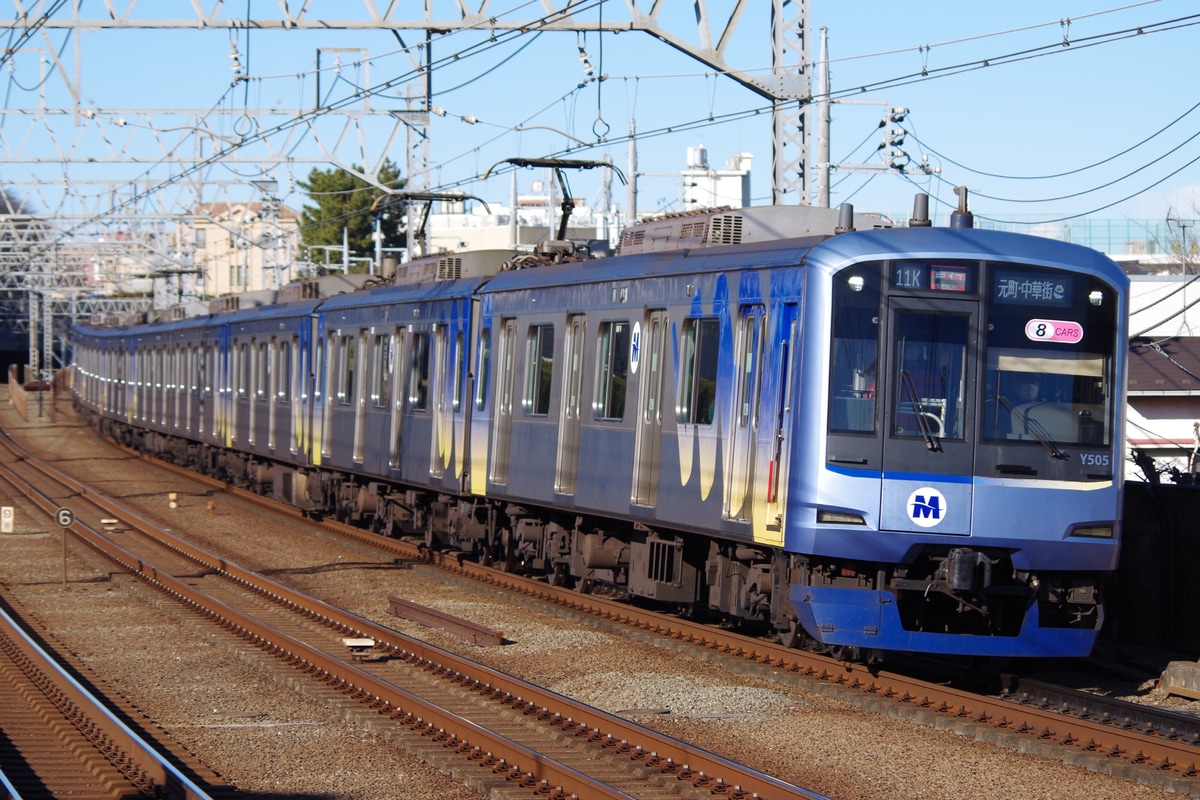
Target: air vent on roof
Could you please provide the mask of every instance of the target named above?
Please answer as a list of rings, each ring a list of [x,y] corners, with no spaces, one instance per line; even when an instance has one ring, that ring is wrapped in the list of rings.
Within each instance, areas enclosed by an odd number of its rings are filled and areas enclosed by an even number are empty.
[[[209,313],[211,314],[238,310],[240,306],[239,296],[235,295],[226,295],[209,300]]]
[[[742,242],[743,219],[741,215],[727,214],[713,217],[709,242],[715,244],[738,244]]]
[[[686,222],[681,225],[679,235],[681,239],[694,239],[702,242],[705,241],[707,235],[708,219],[691,222]]]
[[[463,262],[461,257],[445,257],[438,260],[436,276],[438,280],[455,280],[462,277],[462,272]]]

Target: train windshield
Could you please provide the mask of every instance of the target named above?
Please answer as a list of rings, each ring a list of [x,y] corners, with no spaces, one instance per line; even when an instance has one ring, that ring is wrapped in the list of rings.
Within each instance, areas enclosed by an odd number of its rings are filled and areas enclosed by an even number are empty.
[[[989,326],[985,355],[983,439],[998,442],[1030,441],[1052,445],[1106,446],[1112,442],[1113,366],[1113,345],[1116,329],[1116,298],[1099,283],[1080,275],[1015,267],[997,267],[992,273],[987,302]]]
[[[1012,463],[1011,447],[1041,450],[1058,460],[1071,448],[1112,446],[1116,396],[1113,385],[1118,306],[1116,292],[1096,278],[1063,270],[994,262],[907,262],[863,263],[838,273],[834,282],[828,429],[830,461],[865,467],[909,464],[925,471],[988,469],[988,462]]]

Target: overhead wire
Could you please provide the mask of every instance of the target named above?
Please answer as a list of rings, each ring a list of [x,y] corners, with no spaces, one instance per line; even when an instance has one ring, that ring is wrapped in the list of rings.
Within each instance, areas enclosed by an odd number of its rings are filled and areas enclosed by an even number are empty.
[[[366,97],[380,94],[411,78],[413,70],[369,89],[359,88],[347,97],[312,111],[298,115],[286,122],[256,132],[237,145],[222,149],[211,157],[198,163],[184,173],[164,179],[161,186],[167,186],[179,181],[187,174],[224,157],[235,150],[279,132],[313,120],[316,114],[338,110],[350,102],[356,102]],[[903,84],[913,79],[925,80],[971,69],[1053,54],[1048,45],[1004,55],[994,59],[977,60],[934,70],[923,70],[919,76],[907,75],[836,92],[835,96],[860,93],[870,88],[879,88]],[[522,35],[532,29],[550,24],[553,19],[577,14],[585,10],[601,7],[602,0],[594,3],[576,7],[544,16],[534,25],[527,26],[520,31],[493,32],[487,43],[475,44],[433,64],[431,68],[444,65],[486,51],[498,42],[514,38],[512,34]],[[1163,32],[1200,23],[1200,15],[1192,15],[1142,26],[1074,40],[1070,44],[1086,47],[1107,43],[1132,36]],[[750,112],[739,112],[736,116],[724,115],[662,127],[658,131],[669,133],[695,129],[706,124],[718,124],[750,114],[763,113],[761,109]],[[626,136],[614,140],[604,139],[603,144],[607,145],[622,141]],[[72,231],[97,220],[93,218],[75,226]],[[120,211],[125,204],[109,211]],[[1122,7],[1131,8],[1145,3]],[[477,146],[469,149],[477,153]],[[150,187],[144,194],[154,190]],[[1061,50],[1061,44],[1055,44]]]
[[[266,129],[261,129],[241,142],[224,149],[185,168],[180,172],[162,179],[157,186],[147,188],[106,211],[79,222],[59,234],[61,239],[85,227],[126,208],[149,194],[176,183],[203,168],[219,161],[230,152],[261,140],[268,136],[315,119],[322,114],[341,109],[350,103],[392,88],[405,80],[409,80],[418,71],[415,69],[383,82],[380,86],[361,90],[348,97],[311,110]],[[556,12],[546,15],[516,31],[507,31],[492,35],[487,44],[476,44],[443,59],[446,63],[455,62],[480,52],[486,52],[498,39],[516,38],[525,34],[531,29],[551,25],[555,19],[593,7],[594,3],[571,7],[569,14],[565,12]]]

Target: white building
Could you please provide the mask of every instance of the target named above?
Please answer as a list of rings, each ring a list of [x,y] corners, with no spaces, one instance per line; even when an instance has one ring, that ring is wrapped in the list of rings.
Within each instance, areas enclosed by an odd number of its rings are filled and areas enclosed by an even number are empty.
[[[752,155],[748,153],[741,153],[728,159],[723,170],[712,169],[708,163],[706,147],[702,146],[688,147],[687,169],[681,173],[684,210],[728,206],[734,208],[751,206],[750,178]]]

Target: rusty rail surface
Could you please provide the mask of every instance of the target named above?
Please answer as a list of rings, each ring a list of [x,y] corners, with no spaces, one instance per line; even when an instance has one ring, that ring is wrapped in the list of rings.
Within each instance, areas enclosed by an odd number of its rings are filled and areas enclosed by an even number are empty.
[[[1061,746],[1060,757],[1085,753],[1147,767],[1157,772],[1157,783],[1170,776],[1180,779],[1174,785],[1177,791],[1196,791],[1200,786],[1200,744],[1176,734],[1170,725],[1130,728],[1116,719],[1092,718],[1085,712],[1079,714],[977,694],[788,647],[704,624],[647,610],[498,570],[463,559],[456,553],[431,552],[422,545],[384,537],[359,528],[324,519],[317,524],[331,532],[408,560],[426,563],[452,574],[574,611],[724,655],[743,658],[773,669],[804,677],[815,686],[839,687],[869,696],[868,704],[922,709],[931,723],[950,718],[978,727],[978,735],[994,740],[996,730],[1012,733],[1018,742],[1028,738]],[[249,491],[231,486],[135,451],[126,451],[246,501],[267,507],[278,513],[301,517],[300,511]]]
[[[501,646],[504,640],[502,632],[480,624],[421,605],[393,595],[389,595],[389,613],[425,626],[440,629],[469,640],[475,645],[484,646]]]
[[[175,768],[164,756],[116,717],[105,705],[47,654],[6,611],[0,608],[0,652],[16,668],[3,670],[7,680],[18,683],[25,702],[6,703],[0,714],[8,745],[21,751],[21,764],[13,764],[6,779],[10,790],[23,786],[31,798],[46,791],[77,797],[167,798],[171,800],[209,800],[210,795]],[[35,709],[32,732],[19,720],[27,703]],[[47,741],[46,732],[57,731],[59,737]]]
[[[923,709],[931,723],[950,718],[977,725],[979,735],[994,739],[985,729],[997,729],[1046,743],[1061,744],[1061,758],[1075,751],[1149,767],[1162,776],[1172,775],[1182,779],[1176,790],[1200,789],[1200,746],[1190,738],[1177,736],[1170,725],[1130,728],[1117,719],[1091,718],[1086,714],[1061,713],[1060,709],[1027,705],[956,689],[891,672],[877,670],[727,631],[710,625],[653,612],[490,568],[449,554],[430,552],[421,545],[390,539],[354,527],[326,520],[320,523],[323,528],[405,558],[424,562],[456,575],[618,624],[725,655],[740,657],[774,669],[802,676],[815,684],[855,690],[870,697],[870,703]],[[228,492],[287,514],[292,510],[251,492],[227,487]]]
[[[290,607],[349,638],[371,639],[375,650],[414,663],[493,701],[627,758],[636,764],[726,796],[819,800],[821,795],[796,787],[644,727],[483,666],[310,597],[236,565],[159,529],[156,525],[78,481],[24,454],[27,464],[69,485],[73,491],[121,521],[126,529],[138,531],[205,567],[283,606]],[[488,765],[519,785],[553,797],[625,798],[629,795],[507,737],[470,722],[355,665],[272,628],[136,556],[78,520],[70,530],[103,555],[256,646],[385,714],[425,733],[466,758]],[[33,500],[49,510],[55,503],[27,485]]]

